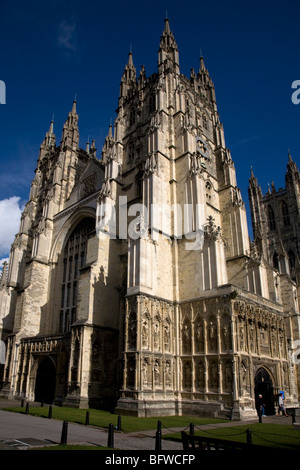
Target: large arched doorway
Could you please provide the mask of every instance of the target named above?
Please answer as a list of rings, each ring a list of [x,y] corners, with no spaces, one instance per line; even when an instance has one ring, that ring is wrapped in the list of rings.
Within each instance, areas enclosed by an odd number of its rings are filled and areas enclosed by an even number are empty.
[[[270,416],[275,414],[274,399],[274,389],[272,380],[270,375],[265,368],[260,368],[257,372],[255,376],[255,393],[256,407],[258,410],[258,397],[260,393],[262,395],[265,406],[265,413]]]
[[[56,370],[55,366],[53,362],[50,358],[45,358],[40,364],[37,371],[35,391],[35,401],[40,402],[42,401],[49,404],[53,403],[55,391],[56,381]]]

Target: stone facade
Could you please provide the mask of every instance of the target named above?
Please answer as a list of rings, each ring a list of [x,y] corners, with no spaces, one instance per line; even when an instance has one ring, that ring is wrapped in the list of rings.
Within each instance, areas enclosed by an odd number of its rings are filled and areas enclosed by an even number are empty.
[[[298,404],[298,373],[292,347],[299,338],[296,251],[293,275],[289,270],[279,272],[270,262],[269,251],[263,248],[271,243],[267,233],[256,235],[250,244],[244,203],[237,185],[234,163],[225,143],[224,133],[217,109],[214,85],[201,56],[199,71],[192,70],[189,79],[180,73],[178,47],[166,19],[159,47],[157,73],[147,77],[143,66],[137,75],[131,52],[122,76],[116,119],[105,140],[100,160],[96,154],[95,141],[84,150],[79,148],[78,116],[75,101],[63,128],[62,139],[57,147],[52,123],[42,144],[29,199],[21,218],[20,229],[12,246],[9,263],[2,275],[1,298],[2,338],[6,345],[6,361],[1,394],[34,400],[41,399],[78,407],[113,407],[119,413],[143,416],[191,413],[232,416],[238,418],[255,415],[257,392],[265,393],[270,413],[274,412],[274,399],[279,390],[285,390],[286,405]],[[255,228],[258,224],[255,214],[261,212],[262,202],[252,212]],[[253,176],[249,183],[253,193]]]

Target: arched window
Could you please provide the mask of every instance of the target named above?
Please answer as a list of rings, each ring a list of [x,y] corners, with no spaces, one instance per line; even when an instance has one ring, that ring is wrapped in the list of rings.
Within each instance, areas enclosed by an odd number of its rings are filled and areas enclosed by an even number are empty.
[[[292,271],[295,267],[295,262],[296,260],[295,255],[293,251],[293,250],[290,249],[288,253],[289,265],[291,273]]]
[[[69,331],[72,324],[76,319],[77,298],[79,278],[80,278],[80,270],[86,263],[87,245],[88,235],[95,227],[95,221],[91,218],[84,218],[76,227],[72,232],[67,241],[63,254],[63,277],[61,287],[60,319],[59,324],[59,332],[64,333]]]
[[[283,223],[285,226],[290,225],[289,212],[287,204],[285,201],[283,201],[281,206],[283,221]]]
[[[151,93],[149,97],[149,112],[152,113],[156,110],[156,97],[154,93]]]
[[[277,270],[279,271],[279,258],[277,253],[275,252],[273,256],[273,267]]]
[[[271,205],[268,205],[267,210],[268,219],[269,227],[270,230],[275,230],[276,228],[275,218],[273,209]]]
[[[134,159],[135,150],[135,146],[133,141],[130,141],[128,145],[128,156],[129,162],[132,162]]]
[[[129,121],[130,126],[134,124],[136,120],[136,111],[134,107],[132,107],[130,111],[130,123]]]

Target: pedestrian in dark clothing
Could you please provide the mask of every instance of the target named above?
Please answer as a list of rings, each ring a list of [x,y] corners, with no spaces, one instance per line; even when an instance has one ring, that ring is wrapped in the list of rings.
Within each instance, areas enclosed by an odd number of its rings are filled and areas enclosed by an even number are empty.
[[[265,416],[265,404],[263,400],[263,396],[260,394],[259,393],[258,400],[258,406],[259,414],[261,414],[261,416]]]

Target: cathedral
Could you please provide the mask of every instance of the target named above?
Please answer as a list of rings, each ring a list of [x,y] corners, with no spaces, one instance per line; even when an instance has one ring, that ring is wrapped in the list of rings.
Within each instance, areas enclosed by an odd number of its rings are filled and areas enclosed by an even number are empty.
[[[137,72],[131,52],[121,78],[116,116],[98,156],[95,141],[88,143],[85,149],[79,147],[78,111],[75,99],[63,127],[60,143],[56,140],[53,121],[42,142],[29,197],[21,217],[19,230],[12,245],[8,263],[3,266],[0,282],[0,339],[5,354],[0,385],[1,396],[82,408],[109,408],[120,414],[143,417],[190,414],[244,419],[257,416],[257,396],[263,394],[267,414],[275,414],[277,394],[283,390],[287,407],[298,405],[300,382],[297,349],[300,331],[298,299],[300,244],[300,173],[290,154],[287,158],[285,188],[276,189],[273,184],[264,196],[252,169],[249,182],[249,195],[253,240],[249,236],[246,209],[237,182],[234,162],[225,142],[223,126],[219,119],[214,84],[201,56],[198,72],[192,69],[189,78],[180,73],[179,51],[167,18],[160,38],[157,72],[147,77],[144,66]]]

